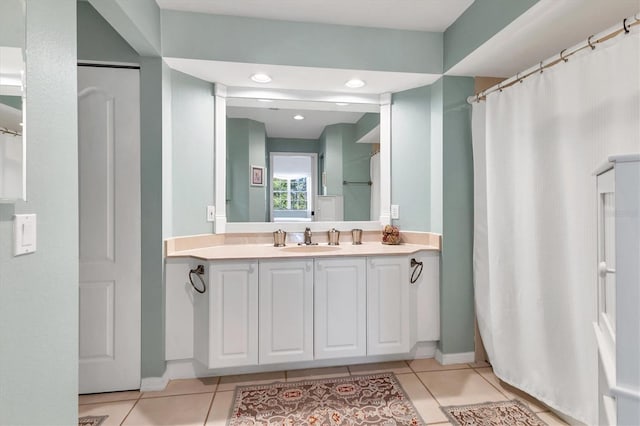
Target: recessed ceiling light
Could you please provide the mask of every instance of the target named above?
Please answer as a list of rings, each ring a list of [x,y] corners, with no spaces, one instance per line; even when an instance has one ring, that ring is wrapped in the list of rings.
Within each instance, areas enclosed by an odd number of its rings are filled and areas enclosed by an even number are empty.
[[[274,101],[271,99],[258,99],[259,102],[262,102],[269,103]]]
[[[296,120],[303,120],[305,117],[299,114],[297,116],[296,114],[293,118]]]
[[[268,83],[272,81],[271,77],[266,74],[262,73],[256,73],[251,76],[251,80],[258,83]]]
[[[348,106],[349,104],[350,103],[342,102],[336,102],[336,105],[339,106]]]
[[[345,85],[346,86],[350,88],[360,88],[364,86],[365,86],[366,83],[362,80],[357,78],[355,78],[346,82]]]

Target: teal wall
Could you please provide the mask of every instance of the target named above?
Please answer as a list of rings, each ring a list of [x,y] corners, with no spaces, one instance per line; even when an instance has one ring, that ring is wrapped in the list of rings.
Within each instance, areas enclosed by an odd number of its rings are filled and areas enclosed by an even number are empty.
[[[430,210],[430,215],[431,223],[429,228],[431,232],[442,234],[442,224],[443,218],[442,199],[443,193],[442,182],[443,166],[442,161],[443,139],[443,79],[441,78],[430,86],[431,98],[430,113],[431,111],[430,130],[431,151],[430,154],[431,161],[430,180],[431,201]]]
[[[318,153],[320,149],[319,140],[311,139],[276,138],[267,138],[267,161],[269,157],[270,152],[290,152],[313,153]]]
[[[164,296],[163,269],[164,265],[163,238],[163,142],[168,142],[163,123],[163,112],[166,107],[166,75],[169,71],[160,57],[141,57],[141,219],[142,313],[141,322],[142,358],[141,367],[142,377],[159,377],[165,372],[164,341]]]
[[[391,176],[391,203],[399,205],[400,213],[400,220],[394,220],[401,230],[424,231],[430,231],[431,202],[430,173],[431,168],[430,159],[430,129],[431,109],[430,88],[426,86],[392,94],[391,127]]]
[[[515,19],[536,4],[540,0],[519,0],[515,1],[495,0],[479,0],[473,2],[465,12],[451,25],[447,29],[444,34],[444,71],[447,71],[500,31]]]
[[[322,161],[324,168],[319,173],[326,172],[326,185],[327,191],[325,195],[343,195],[343,183],[342,138],[339,125],[331,125],[324,128],[319,140],[321,148],[321,153],[324,157]]]
[[[342,161],[343,179],[347,181],[356,182],[368,182],[370,179],[370,171],[371,145],[362,143],[356,143],[356,124],[339,124],[342,135]],[[356,221],[360,220],[367,221],[370,219],[370,210],[371,186],[367,184],[349,184],[343,186],[344,206],[344,221]]]
[[[264,124],[253,120],[237,118],[227,118],[227,181],[231,196],[227,195],[227,221],[232,222],[267,221],[267,207],[266,186],[250,186],[250,165],[265,167],[266,137]]]
[[[365,113],[356,124],[355,133],[355,137],[356,141],[360,139],[367,134],[376,127],[380,125],[380,113]],[[379,143],[379,141],[376,142]]]
[[[77,5],[78,44],[78,59],[96,61],[106,62],[139,63],[139,55],[111,26],[87,1],[79,1]]]
[[[88,0],[89,2],[140,56],[159,56],[161,52],[161,33],[160,10],[155,0]]]
[[[266,131],[264,123],[250,120],[249,125],[249,166],[257,166],[264,167],[266,173]],[[267,205],[266,180],[268,179],[266,174],[262,176],[265,181],[265,185],[261,186],[248,186],[249,194],[249,221],[254,222],[263,222],[268,221],[267,212]],[[248,173],[250,169],[248,167],[244,170]]]
[[[294,22],[171,11],[164,10],[162,14],[162,28],[163,32],[162,47],[164,56],[237,62],[369,70],[435,73],[442,73],[443,43],[443,33],[438,33]]]
[[[0,13],[0,46],[13,47],[24,47],[25,39],[25,28],[24,19],[16,19],[15,16],[24,16],[24,0],[2,0],[2,13]]]
[[[172,161],[172,202],[172,213],[173,219],[172,236],[204,234],[213,232],[212,223],[206,221],[206,206],[214,204],[214,179],[213,172],[214,150],[214,109],[211,84],[177,71],[171,71],[172,155],[165,161]]]
[[[18,110],[22,110],[22,97],[20,96],[16,96],[0,95],[0,103],[11,107]]]
[[[0,425],[77,425],[78,357],[78,222],[76,20],[76,0],[29,0],[27,10],[27,65],[26,76],[28,91],[26,109],[29,118],[27,160],[27,201],[0,205]],[[37,251],[31,254],[13,257],[13,214],[37,213]]]
[[[474,348],[474,311],[472,254],[473,240],[473,163],[471,133],[471,106],[465,100],[474,93],[474,79],[469,77],[454,77],[444,76],[443,81],[443,209],[443,239],[441,257],[441,285],[440,292],[441,336],[439,347],[442,353],[459,353],[472,352]]]

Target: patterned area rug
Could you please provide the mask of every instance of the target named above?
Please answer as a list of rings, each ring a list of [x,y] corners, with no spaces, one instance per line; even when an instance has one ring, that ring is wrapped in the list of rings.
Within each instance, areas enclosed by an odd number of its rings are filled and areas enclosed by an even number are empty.
[[[78,422],[78,426],[99,426],[108,418],[108,414],[104,416],[90,416],[80,417]]]
[[[387,425],[425,425],[423,421],[399,384],[393,373],[378,374],[293,382],[282,382],[259,386],[238,387],[228,426],[263,425]]]
[[[542,426],[548,426],[542,420],[520,401],[516,400],[511,401],[491,402],[471,405],[440,407],[454,425],[467,426],[499,426],[503,425]]]

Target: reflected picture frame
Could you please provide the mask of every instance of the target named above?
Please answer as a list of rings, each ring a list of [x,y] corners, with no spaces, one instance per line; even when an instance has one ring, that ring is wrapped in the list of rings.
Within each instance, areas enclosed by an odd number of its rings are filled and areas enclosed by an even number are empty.
[[[265,167],[258,166],[252,165],[250,173],[250,186],[265,186]]]

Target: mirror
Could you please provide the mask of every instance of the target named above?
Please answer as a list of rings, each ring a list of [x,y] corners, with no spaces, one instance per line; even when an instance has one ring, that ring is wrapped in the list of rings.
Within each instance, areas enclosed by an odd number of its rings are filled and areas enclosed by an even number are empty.
[[[0,15],[0,202],[12,202],[25,199],[26,168],[25,163],[26,156],[24,131],[25,73],[25,5],[24,0],[3,0],[2,11]]]
[[[379,219],[379,173],[371,173],[379,168],[380,116],[380,105],[262,99],[227,98],[227,132],[226,213],[228,222],[261,222],[370,221]]]
[[[230,88],[216,83],[215,90],[215,194],[216,200],[215,233],[273,231],[275,221],[278,228],[294,232],[303,224],[319,231],[328,227],[376,229],[390,221],[390,95],[348,95],[332,93],[276,90],[272,91],[246,88]],[[372,158],[379,163],[379,167],[372,167]],[[372,179],[371,169],[379,171]]]

